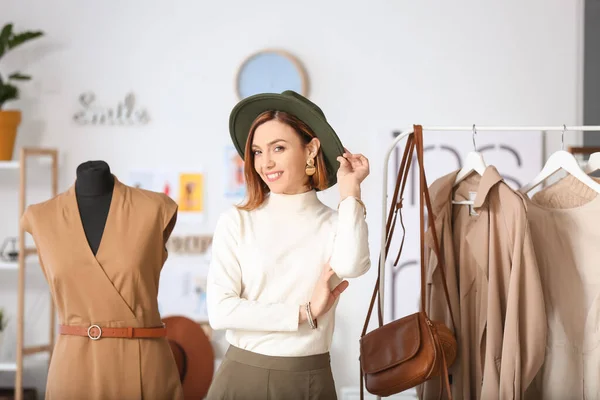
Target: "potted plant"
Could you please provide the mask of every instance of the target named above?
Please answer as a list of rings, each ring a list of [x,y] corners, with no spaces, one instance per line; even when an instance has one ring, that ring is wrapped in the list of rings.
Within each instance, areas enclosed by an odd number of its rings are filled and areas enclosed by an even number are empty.
[[[19,99],[19,90],[15,84],[18,81],[26,81],[32,78],[17,71],[6,76],[0,75],[0,161],[5,161],[12,160],[14,145],[16,139],[17,129],[21,121],[21,112],[18,110],[3,110],[6,102]],[[13,32],[13,25],[9,23],[4,26],[0,32],[0,59],[10,51],[25,43],[43,35],[42,31],[29,31],[18,33]]]

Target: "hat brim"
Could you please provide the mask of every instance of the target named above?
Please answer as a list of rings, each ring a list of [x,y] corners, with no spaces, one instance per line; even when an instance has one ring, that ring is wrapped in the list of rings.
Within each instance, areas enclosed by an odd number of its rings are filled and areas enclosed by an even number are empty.
[[[185,399],[202,398],[207,394],[213,378],[214,370],[214,352],[210,341],[201,326],[194,321],[188,318],[180,316],[165,317],[162,320],[167,329],[167,339],[178,344],[185,354],[186,366],[186,372],[182,384]]]
[[[337,172],[339,165],[337,158],[344,153],[344,148],[336,133],[323,116],[299,99],[293,97],[275,93],[263,93],[248,97],[239,102],[231,112],[229,124],[231,138],[236,149],[241,158],[245,159],[245,148],[251,125],[258,116],[264,112],[270,110],[283,111],[296,117],[309,126],[319,140],[327,169],[328,188],[337,183]]]

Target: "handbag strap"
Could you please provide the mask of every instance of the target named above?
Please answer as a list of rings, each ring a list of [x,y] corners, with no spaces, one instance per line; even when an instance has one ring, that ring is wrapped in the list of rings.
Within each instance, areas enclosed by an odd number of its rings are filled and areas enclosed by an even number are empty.
[[[423,155],[423,141],[422,126],[415,124],[414,129],[415,141],[417,153],[417,158],[419,163],[420,181],[420,236],[421,244],[420,248],[421,278],[421,309],[424,313],[426,308],[425,299],[425,248],[424,244],[425,230],[425,223],[423,201],[424,199],[427,208],[429,228],[432,234],[434,246],[433,250],[436,255],[442,277],[442,284],[447,305],[450,314],[453,330],[456,331],[456,326],[454,316],[452,311],[448,289],[446,279],[445,266],[445,262],[441,254],[437,233],[435,229],[435,216],[433,212],[424,168]]]
[[[396,183],[386,223],[386,234],[384,252],[386,260],[397,219],[399,213],[403,232],[399,252],[395,264],[397,263],[403,248],[405,233],[401,210],[403,203],[403,195],[412,161],[413,152],[416,148],[419,170],[419,183],[420,189],[419,193],[420,215],[420,239],[421,259],[420,263],[421,275],[421,311],[428,317],[425,310],[425,258],[424,239],[425,235],[424,208],[423,199],[428,211],[428,220],[434,243],[434,251],[439,263],[441,272],[444,292],[454,331],[456,331],[456,326],[450,303],[449,295],[446,280],[444,260],[441,256],[440,248],[434,223],[435,217],[433,213],[424,168],[422,126],[414,125],[413,133],[408,136],[406,146],[398,172]],[[381,274],[381,256],[377,276],[368,311],[360,338],[365,336],[375,303],[378,296]],[[448,396],[451,396],[446,363],[444,359],[442,364],[441,379],[445,379]],[[360,365],[360,399],[364,400],[364,375]],[[379,328],[383,325],[381,302],[377,303]],[[436,345],[442,353],[442,357],[445,358],[439,339],[436,332]]]
[[[413,151],[415,147],[414,137],[411,133],[407,139],[407,143],[398,172],[396,183],[386,223],[386,240],[384,249],[386,257],[390,247],[396,221],[396,217],[403,205],[402,197],[406,183],[406,177],[408,173],[410,164],[412,160]],[[361,339],[366,333],[375,302],[378,296],[380,280],[381,266],[381,259],[380,257],[378,271],[368,311],[361,335]],[[379,327],[383,326],[383,315],[381,307],[381,302],[378,302],[377,311],[378,309],[378,319]],[[404,236],[403,234],[402,245],[404,241]]]
[[[432,324],[425,310],[425,248],[424,244],[425,228],[425,224],[423,199],[428,211],[428,216],[429,228],[432,233],[434,245],[434,250],[440,266],[445,297],[450,314],[454,330],[456,330],[446,282],[445,267],[441,254],[434,223],[435,217],[433,213],[425,174],[423,161],[424,155],[422,131],[422,127],[416,125],[414,130],[417,154],[417,159],[419,163],[420,181],[420,235],[421,244],[420,248],[421,268],[421,309],[427,319],[434,338],[434,344],[441,357],[439,376],[440,376],[439,390],[439,399],[442,399],[444,386],[446,388],[448,399],[452,400],[451,388],[449,383],[448,370],[444,349],[439,337],[436,326]]]
[[[403,203],[402,197],[406,183],[406,177],[412,161],[412,157],[415,146],[414,143],[414,137],[411,133],[407,139],[407,143],[398,172],[395,188],[386,223],[386,241],[384,250],[386,257],[389,249],[396,222],[396,217],[402,207]],[[366,318],[361,335],[361,339],[365,335],[372,313],[375,301],[376,301],[379,288],[381,267],[378,268],[377,277]],[[359,361],[360,379],[360,400],[364,400],[364,375]],[[379,327],[383,326],[383,319],[381,305],[378,301],[378,319]],[[401,248],[404,242],[404,234],[403,236]],[[378,265],[381,266],[381,257]],[[402,223],[401,212],[400,217]]]
[[[439,335],[435,326],[432,325],[431,328],[433,334],[434,340],[434,345],[436,346],[436,350],[441,354],[441,362],[439,374],[440,378],[439,389],[439,400],[441,400],[443,395],[444,388],[446,389],[448,400],[452,400],[452,394],[450,385],[449,380],[449,376],[446,357],[443,348],[443,346],[439,338]]]
[[[452,312],[446,280],[444,260],[441,256],[440,248],[434,223],[435,219],[433,212],[425,174],[423,158],[423,149],[422,126],[414,124],[414,132],[409,135],[398,173],[395,188],[386,223],[385,255],[384,260],[386,259],[391,243],[398,213],[403,228],[402,239],[399,253],[401,253],[404,242],[405,234],[401,210],[403,203],[403,195],[412,161],[413,152],[416,148],[419,170],[419,178],[420,192],[419,196],[420,210],[420,244],[421,258],[420,262],[421,276],[421,310],[425,313],[425,256],[424,239],[425,235],[423,199],[428,211],[428,220],[433,239],[434,246],[433,250],[438,260],[442,277],[443,288],[454,331],[456,330],[455,320]],[[381,256],[377,275],[370,303],[361,334],[361,338],[366,334],[374,306],[378,295],[381,276]],[[379,328],[383,325],[383,315],[381,307],[381,302],[377,302]]]

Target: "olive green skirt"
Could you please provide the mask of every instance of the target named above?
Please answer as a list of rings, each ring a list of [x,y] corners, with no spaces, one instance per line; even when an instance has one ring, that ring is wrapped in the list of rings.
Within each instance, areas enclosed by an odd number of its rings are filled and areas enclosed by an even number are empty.
[[[333,400],[337,400],[335,385],[331,370],[329,353],[299,357],[290,357],[268,356],[230,346],[222,362],[215,375],[207,396],[208,400]]]

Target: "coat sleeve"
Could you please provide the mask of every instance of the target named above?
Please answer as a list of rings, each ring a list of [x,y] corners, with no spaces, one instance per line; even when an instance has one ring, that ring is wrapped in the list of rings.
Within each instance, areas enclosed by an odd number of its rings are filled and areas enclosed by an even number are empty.
[[[212,247],[212,254],[207,281],[207,308],[209,323],[214,330],[229,329],[256,331],[298,331],[300,304],[286,303],[269,303],[254,301],[242,298],[242,274],[237,255],[237,249],[241,232],[239,218],[235,217],[233,212],[226,212],[220,217],[214,233]]]
[[[524,393],[540,369],[544,361],[547,332],[547,323],[544,299],[541,281],[526,215],[522,215],[515,233],[512,255],[512,264],[507,295],[506,312],[504,324],[502,355],[500,363],[500,376],[499,399],[523,399]]]
[[[370,253],[368,239],[368,227],[365,218],[365,213],[361,204],[352,197],[348,197],[339,204],[336,232],[333,247],[333,251],[329,262],[336,275],[341,278],[354,278],[365,274],[369,269],[371,264],[370,259]]]
[[[428,229],[425,236],[425,248],[426,288],[425,310],[431,320],[444,323],[452,331],[453,323],[444,291],[441,266],[434,250],[432,231]],[[457,267],[454,261],[451,225],[443,219],[436,220],[436,227],[440,248],[440,256],[444,262],[446,282],[453,314],[455,320],[454,333],[460,343],[461,332],[460,327],[460,309]],[[457,359],[448,369],[449,376],[452,383],[452,398],[463,398],[463,391],[462,363],[459,344]],[[437,399],[442,388],[439,379],[431,379],[416,388],[419,399]],[[416,268],[419,268],[419,260],[416,260]],[[393,318],[399,318],[399,314]],[[418,279],[415,284],[419,284]]]

